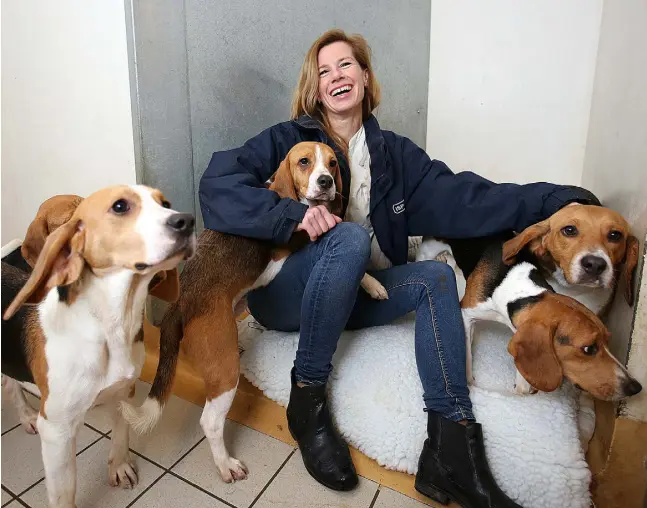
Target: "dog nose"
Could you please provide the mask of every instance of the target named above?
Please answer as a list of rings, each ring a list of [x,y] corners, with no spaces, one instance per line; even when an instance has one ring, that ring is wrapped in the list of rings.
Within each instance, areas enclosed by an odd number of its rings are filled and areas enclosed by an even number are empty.
[[[585,255],[581,260],[581,265],[586,273],[590,275],[598,276],[603,273],[607,266],[606,261],[602,258],[598,256],[590,255]]]
[[[318,186],[322,189],[326,190],[331,188],[333,184],[333,180],[331,176],[326,175],[322,175],[318,177],[317,182]]]
[[[172,229],[176,232],[184,236],[188,236],[193,233],[195,222],[194,215],[187,213],[177,213],[172,215],[167,219],[166,224]]]
[[[641,392],[642,388],[642,386],[638,381],[634,379],[630,379],[624,386],[624,390],[623,388],[624,393],[628,396],[632,396],[637,394]]]

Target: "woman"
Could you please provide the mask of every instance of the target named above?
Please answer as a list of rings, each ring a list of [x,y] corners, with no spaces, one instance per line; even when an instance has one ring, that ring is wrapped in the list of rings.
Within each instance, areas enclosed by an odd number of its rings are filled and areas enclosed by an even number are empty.
[[[428,435],[419,463],[415,488],[442,503],[455,500],[464,507],[518,507],[495,484],[486,462],[480,425],[475,422],[466,381],[464,332],[454,274],[448,265],[433,261],[407,264],[408,237],[424,235],[452,238],[472,238],[520,229],[544,219],[569,202],[597,203],[596,198],[583,189],[542,183],[527,185],[495,184],[469,172],[454,175],[443,162],[433,160],[409,139],[381,129],[372,113],[379,103],[380,91],[371,66],[369,47],[363,37],[332,29],[321,36],[307,52],[292,106],[292,120],[271,127],[234,151],[215,153],[200,183],[200,199],[206,228],[285,244],[295,231],[306,230],[313,242],[290,257],[271,284],[251,292],[247,300],[252,316],[270,329],[301,332],[292,377],[292,387],[287,413],[289,427],[299,445],[307,471],[322,484],[336,490],[350,490],[359,482],[347,446],[333,427],[324,392],[337,342],[344,329],[383,325],[410,312],[416,311],[415,350],[428,418]],[[344,223],[321,207],[308,208],[295,200],[281,199],[263,186],[292,146],[301,141],[322,141],[336,149],[342,172],[345,210]],[[383,269],[371,272],[388,291],[388,300],[372,300],[360,287],[360,280],[370,261]]]

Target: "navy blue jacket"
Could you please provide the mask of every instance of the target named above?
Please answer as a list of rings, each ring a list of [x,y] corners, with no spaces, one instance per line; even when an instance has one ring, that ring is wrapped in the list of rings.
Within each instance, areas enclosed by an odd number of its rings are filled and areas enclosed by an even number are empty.
[[[364,123],[371,164],[370,218],[381,249],[394,264],[403,264],[407,262],[408,236],[432,236],[451,239],[483,237],[511,230],[518,231],[546,218],[568,203],[576,201],[587,204],[601,204],[593,194],[578,187],[538,183],[522,185],[512,184],[496,184],[471,172],[454,173],[441,161],[431,160],[424,150],[407,138],[381,129],[375,117],[371,115]],[[290,149],[300,141],[318,141],[326,143],[335,149],[341,167],[344,201],[346,205],[350,186],[350,171],[346,159],[328,138],[316,120],[305,116],[294,121],[284,122],[269,128],[236,149],[214,153],[207,169],[201,178],[199,195],[205,227],[217,231],[283,243],[287,242],[307,210],[307,206],[288,198],[281,199],[276,193],[265,188],[264,184],[276,170]]]

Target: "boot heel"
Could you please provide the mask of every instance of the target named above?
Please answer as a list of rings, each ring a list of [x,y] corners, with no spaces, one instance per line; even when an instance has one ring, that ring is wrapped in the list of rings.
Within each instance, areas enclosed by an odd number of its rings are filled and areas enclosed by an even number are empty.
[[[422,494],[428,497],[444,506],[449,505],[452,499],[444,493],[432,486],[420,484],[417,481],[415,484],[415,489]]]

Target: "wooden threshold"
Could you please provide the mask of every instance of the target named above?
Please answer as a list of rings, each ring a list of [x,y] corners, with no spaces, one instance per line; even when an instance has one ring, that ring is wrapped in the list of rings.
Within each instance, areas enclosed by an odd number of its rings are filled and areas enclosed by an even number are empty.
[[[231,420],[279,440],[294,447],[298,446],[288,431],[285,408],[268,398],[241,375],[236,395],[227,417]],[[441,506],[418,493],[414,487],[414,475],[388,470],[352,446],[351,453],[358,474],[362,476],[428,505],[440,508]],[[181,353],[172,390],[173,394],[202,407],[205,401],[204,384],[201,377],[189,364]],[[144,328],[144,340],[146,348],[146,358],[140,379],[149,383],[153,381],[157,367],[159,356],[159,329],[145,319]],[[460,508],[455,504],[451,504],[448,508]]]

